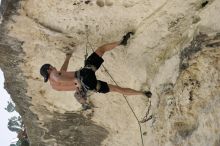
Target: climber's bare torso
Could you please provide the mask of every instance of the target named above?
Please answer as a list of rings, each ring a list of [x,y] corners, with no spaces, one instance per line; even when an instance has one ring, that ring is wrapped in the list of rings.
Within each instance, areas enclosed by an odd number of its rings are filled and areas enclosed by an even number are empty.
[[[79,87],[79,84],[76,78],[75,77],[75,72],[69,72],[61,71],[57,71],[54,67],[51,71],[49,78],[50,85],[51,85],[54,90],[61,91],[72,91],[76,90],[77,87]]]

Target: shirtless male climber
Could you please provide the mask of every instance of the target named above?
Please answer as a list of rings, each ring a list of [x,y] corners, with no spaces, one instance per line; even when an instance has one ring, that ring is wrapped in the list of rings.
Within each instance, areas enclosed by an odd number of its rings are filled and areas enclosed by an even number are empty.
[[[41,67],[40,72],[40,73],[44,78],[44,82],[47,82],[49,80],[50,84],[52,88],[58,91],[76,91],[74,96],[75,96],[78,102],[81,103],[84,110],[91,108],[89,104],[87,102],[87,91],[90,90],[101,93],[116,92],[126,95],[144,95],[150,98],[152,94],[150,91],[138,91],[133,89],[127,88],[123,88],[115,85],[109,84],[103,81],[99,80],[96,79],[96,77],[95,73],[99,68],[104,61],[102,57],[104,53],[113,49],[120,45],[122,45],[126,46],[127,42],[131,35],[133,35],[133,32],[130,32],[125,35],[124,35],[122,40],[118,42],[114,42],[112,43],[106,44],[100,47],[86,59],[84,67],[77,71],[67,71],[68,65],[72,54],[66,54],[66,58],[59,72],[56,68],[49,64],[45,64]]]

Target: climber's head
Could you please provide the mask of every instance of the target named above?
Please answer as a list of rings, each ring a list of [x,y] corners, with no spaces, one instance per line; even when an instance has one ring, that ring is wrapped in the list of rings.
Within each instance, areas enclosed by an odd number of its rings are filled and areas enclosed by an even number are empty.
[[[49,64],[45,64],[41,66],[43,67],[40,68],[40,73],[44,78],[44,82],[47,82],[48,81],[51,70],[56,69],[54,67]]]

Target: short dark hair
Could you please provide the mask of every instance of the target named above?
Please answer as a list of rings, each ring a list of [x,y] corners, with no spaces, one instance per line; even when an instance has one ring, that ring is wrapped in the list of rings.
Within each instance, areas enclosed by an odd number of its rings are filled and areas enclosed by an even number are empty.
[[[48,70],[51,65],[49,64],[45,64],[41,66],[43,67],[40,68],[40,73],[44,78],[44,82],[47,82],[49,77],[49,75]]]

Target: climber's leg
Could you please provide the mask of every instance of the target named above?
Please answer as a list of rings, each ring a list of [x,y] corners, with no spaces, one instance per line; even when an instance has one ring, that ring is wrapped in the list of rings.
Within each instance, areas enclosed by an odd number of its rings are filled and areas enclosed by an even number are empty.
[[[106,51],[109,51],[113,49],[119,45],[119,42],[112,42],[114,43],[109,43],[101,46],[94,52],[101,57],[103,56]]]
[[[109,91],[112,92],[116,92],[120,93],[124,95],[144,95],[150,98],[152,94],[151,93],[150,91],[139,91],[129,88],[124,88],[114,85],[108,84],[109,88]]]
[[[106,51],[109,51],[113,49],[119,45],[123,45],[126,46],[127,44],[128,39],[135,33],[131,32],[128,32],[127,34],[123,36],[122,40],[118,42],[109,43],[101,46],[95,51],[97,55],[100,55],[98,56],[102,57]]]

